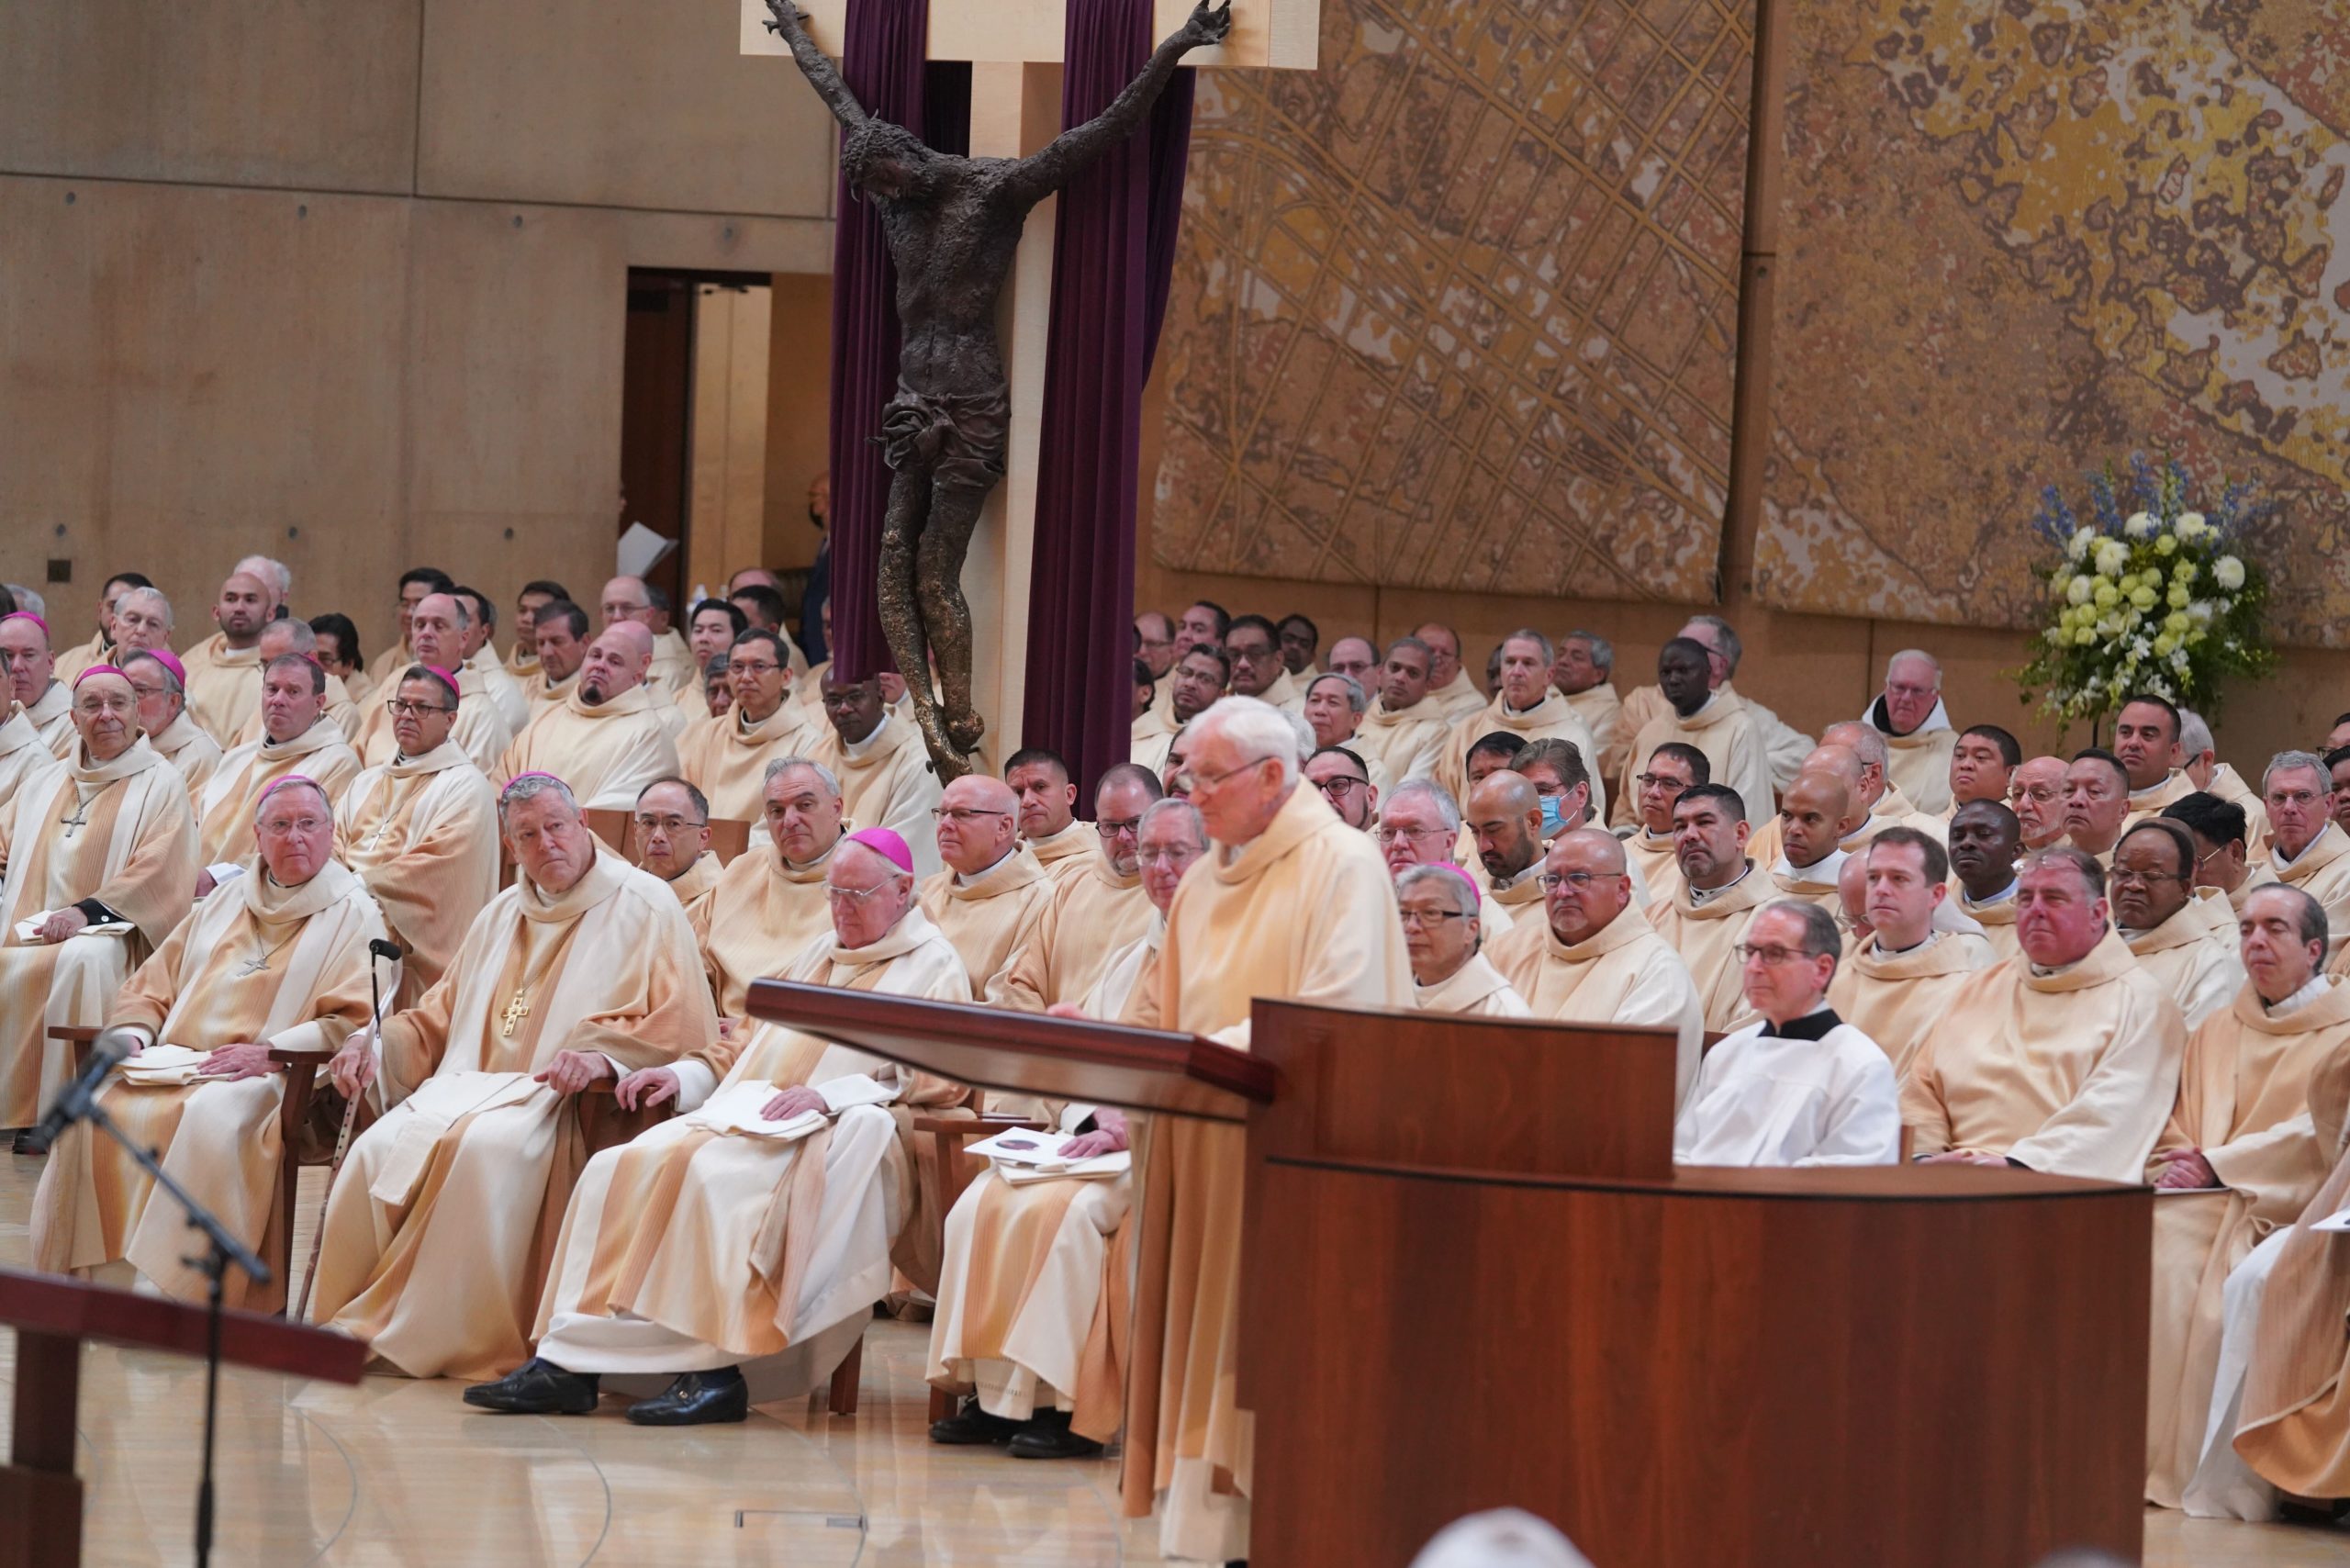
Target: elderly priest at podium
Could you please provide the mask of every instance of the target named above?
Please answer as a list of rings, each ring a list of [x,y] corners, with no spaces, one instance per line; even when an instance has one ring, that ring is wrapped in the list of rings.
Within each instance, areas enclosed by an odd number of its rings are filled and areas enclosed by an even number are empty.
[[[1393,891],[1380,851],[1301,782],[1299,739],[1288,716],[1252,698],[1222,699],[1192,722],[1187,765],[1178,782],[1203,816],[1215,850],[1186,877],[1172,904],[1155,990],[1129,1005],[1129,1022],[1199,1034],[1246,1049],[1253,1001],[1259,997],[1369,1007],[1409,1007],[1412,982]],[[1253,1417],[1234,1405],[1243,1164],[1241,1129],[1226,1125],[1172,1118],[1150,1130],[1140,1184],[1145,1196],[1123,1485],[1126,1513],[1138,1518],[1160,1507],[1160,1553],[1169,1559],[1222,1562],[1247,1555]]]
[[[135,725],[135,693],[127,678],[111,666],[92,666],[76,678],[71,712],[79,740],[67,763],[39,769],[20,785],[0,825],[0,1127],[28,1127],[69,1073],[66,1048],[46,1038],[52,1025],[97,1024],[108,1001],[134,969],[188,912],[196,876],[196,829],[181,775],[148,745]]]
[[[1826,994],[1838,968],[1842,938],[1834,917],[1814,903],[1784,898],[1763,905],[1748,924],[1739,950],[1745,1000],[1758,1020],[1729,1035],[1708,1052],[1674,1129],[1674,1159],[1688,1164],[1752,1166],[1891,1164],[1899,1159],[1900,1124],[1894,1072],[1883,1048],[1830,1007]]]
[[[574,1097],[591,1085],[706,1047],[716,1036],[716,1017],[687,916],[666,884],[600,849],[566,785],[547,774],[524,774],[500,793],[500,823],[517,857],[517,880],[477,916],[446,973],[416,1004],[347,1044],[331,1064],[338,1090],[352,1096],[380,1080],[393,1108],[356,1141],[330,1194],[317,1278],[317,1320],[369,1341],[375,1357],[415,1377],[498,1375],[523,1361],[543,1269],[576,1175],[588,1157]]]
[[[631,1075],[617,1090],[623,1105],[675,1100],[686,1113],[591,1160],[573,1194],[538,1316],[536,1356],[508,1377],[466,1390],[466,1404],[506,1414],[584,1414],[594,1408],[604,1374],[667,1379],[660,1393],[628,1407],[637,1425],[678,1426],[744,1420],[750,1403],[784,1397],[822,1383],[858,1338],[891,1283],[891,1244],[912,1217],[913,1173],[888,1105],[957,1103],[967,1091],[772,1023],[758,1024],[720,1079],[725,1051],[699,1053]],[[781,978],[801,983],[956,1002],[971,999],[961,958],[915,902],[911,852],[890,829],[867,829],[847,835],[826,873],[832,927],[794,955]]]
[[[162,1151],[163,1169],[249,1248],[269,1257],[281,1243],[279,1109],[285,1081],[269,1062],[272,1049],[310,1053],[319,1065],[370,1017],[369,942],[385,936],[385,924],[361,879],[332,859],[335,823],[322,789],[306,777],[288,776],[269,786],[253,814],[259,868],[196,907],[131,978],[107,1011],[107,1024],[140,1028],[151,1040],[103,1092],[102,1103],[122,1131],[140,1145]],[[118,1144],[85,1123],[72,1126],[52,1148],[34,1200],[31,1249],[37,1267],[87,1275],[126,1259],[144,1280],[172,1297],[200,1302],[207,1283],[187,1262],[188,1231],[175,1204],[151,1206],[152,1185]],[[224,1279],[226,1305],[264,1311],[283,1305],[285,1277],[260,1287],[233,1269]]]
[[[2026,857],[2018,891],[2020,956],[1979,972],[1951,996],[1944,1018],[1921,1039],[1905,1079],[1902,1110],[1918,1154],[1936,1160],[2023,1167],[2047,1173],[2136,1183],[2174,1103],[2187,1030],[2180,1011],[2109,924],[2103,869],[2089,852],[2059,846]]]

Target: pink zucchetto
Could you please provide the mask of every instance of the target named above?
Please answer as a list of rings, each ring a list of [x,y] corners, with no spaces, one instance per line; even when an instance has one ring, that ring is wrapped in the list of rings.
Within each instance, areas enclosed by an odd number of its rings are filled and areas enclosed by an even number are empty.
[[[28,621],[39,627],[46,640],[50,636],[50,630],[47,622],[39,615],[31,611],[19,610],[0,617],[0,624],[4,624],[7,622],[20,619]]]
[[[184,666],[179,657],[167,648],[132,650],[126,657],[142,656],[153,659],[169,672],[185,690],[186,677]]]
[[[1459,866],[1447,862],[1424,862],[1432,868],[1450,873],[1460,880],[1471,891],[1472,906],[1482,904],[1483,891],[1470,875]]]
[[[874,827],[857,830],[845,835],[848,841],[861,845],[884,857],[901,870],[911,875],[914,868],[910,849],[902,836],[894,831],[884,827]]]
[[[81,684],[95,676],[108,675],[128,680],[125,671],[112,665],[99,664],[87,666],[76,676],[73,683],[73,689],[77,690]]]

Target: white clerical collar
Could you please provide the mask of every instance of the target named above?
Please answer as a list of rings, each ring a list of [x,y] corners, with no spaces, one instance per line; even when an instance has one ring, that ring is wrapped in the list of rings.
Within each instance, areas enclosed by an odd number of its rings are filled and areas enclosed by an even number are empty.
[[[2083,955],[2082,958],[2056,966],[2043,966],[2035,961],[2029,964],[2030,972],[2036,978],[2047,978],[2065,973],[2095,953],[2096,948],[2093,945],[2089,954]]]
[[[856,742],[842,741],[844,755],[852,759],[861,760],[878,747],[889,728],[891,714],[885,709],[881,720],[864,740]]]
[[[2290,1014],[2316,1001],[2329,991],[2328,976],[2321,969],[2312,975],[2311,979],[2288,997],[2274,1004],[2263,1002],[2264,1013],[2272,1017]]]
[[[1876,944],[1879,954],[1885,957],[1898,957],[1923,950],[1935,943],[1943,934],[1930,928],[1923,940],[1906,947],[1895,948],[1886,945],[1881,932],[1876,934]]]
[[[2001,890],[1988,898],[1975,900],[1971,894],[1967,895],[1966,902],[1973,908],[1986,908],[2010,901],[2014,898],[2020,886],[2020,880],[2011,878],[2010,882]]]
[[[2290,868],[2315,848],[2323,833],[2323,827],[2320,831],[2299,854],[2288,856],[2277,846],[2272,842],[2271,856],[2272,865],[2278,869]]]
[[[973,888],[984,886],[1004,874],[1019,858],[1020,846],[1016,839],[1011,848],[995,862],[977,873],[967,875],[958,871],[954,873],[954,885],[964,888]]]
[[[1693,906],[1700,907],[1738,887],[1755,869],[1751,859],[1742,862],[1743,868],[1736,878],[1716,888],[1705,889],[1688,884],[1688,890]]]
[[[2132,790],[2128,796],[2133,805],[2151,803],[2154,798],[2168,788],[2178,776],[2178,770],[2169,770],[2157,783],[2141,790]]]
[[[1774,873],[1794,879],[1819,885],[1832,885],[1837,881],[1842,863],[1849,857],[1847,852],[1840,847],[1808,867],[1797,868],[1784,852],[1774,868]]]

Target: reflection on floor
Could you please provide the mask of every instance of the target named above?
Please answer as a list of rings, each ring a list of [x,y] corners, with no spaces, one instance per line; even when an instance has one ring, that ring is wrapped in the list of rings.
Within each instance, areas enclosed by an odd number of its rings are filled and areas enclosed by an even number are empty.
[[[503,1418],[466,1411],[454,1383],[372,1378],[350,1389],[231,1370],[222,1381],[218,1562],[261,1568],[306,1563],[442,1568],[694,1563],[708,1568],[790,1563],[793,1568],[1095,1568],[1158,1562],[1151,1527],[1118,1519],[1114,1462],[1014,1462],[997,1450],[938,1449],[924,1440],[926,1388],[919,1382],[924,1329],[878,1322],[868,1336],[860,1412],[852,1417],[767,1406],[744,1425],[658,1432],[627,1426],[615,1398],[588,1418]],[[89,1486],[84,1562],[118,1568],[188,1562],[201,1417],[201,1363],[95,1347],[84,1352],[82,1473]],[[2350,1568],[2350,1532],[2192,1522],[2161,1512],[2148,1515],[2145,1562],[2157,1568]],[[0,1155],[0,1265],[23,1267],[38,1161]],[[306,1259],[322,1171],[309,1170],[295,1257]],[[0,1333],[0,1388],[14,1387],[14,1338]]]

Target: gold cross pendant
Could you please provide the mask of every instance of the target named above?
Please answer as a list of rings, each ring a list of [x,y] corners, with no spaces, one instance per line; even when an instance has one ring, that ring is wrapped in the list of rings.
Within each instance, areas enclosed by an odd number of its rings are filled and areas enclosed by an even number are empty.
[[[519,988],[503,1011],[501,1035],[507,1037],[512,1036],[518,1023],[529,1014],[531,1010],[522,990]]]

